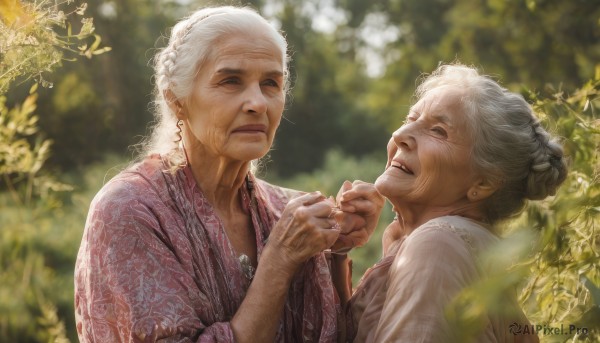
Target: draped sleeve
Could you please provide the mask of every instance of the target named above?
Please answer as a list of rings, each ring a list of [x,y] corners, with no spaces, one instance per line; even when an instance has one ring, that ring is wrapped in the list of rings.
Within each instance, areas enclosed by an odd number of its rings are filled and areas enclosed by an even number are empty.
[[[104,186],[91,203],[75,267],[75,310],[77,330],[81,342],[235,342],[230,322],[243,300],[251,281],[244,272],[226,234],[221,221],[196,184],[188,167],[172,173],[159,156],[154,156],[131,168],[122,172]],[[332,284],[324,254],[319,254],[305,263],[292,281],[276,336],[276,342],[335,342],[337,333],[337,317],[340,311],[340,304]],[[255,180],[258,214],[252,216],[255,230],[258,255],[262,252],[271,230],[289,199],[299,193]],[[248,191],[244,187],[242,191],[248,198]]]
[[[82,342],[233,342],[233,335],[228,322],[217,322],[209,325],[201,321],[195,307],[204,303],[207,311],[210,307],[209,296],[199,289],[188,270],[185,251],[178,251],[173,248],[177,243],[178,238],[166,233],[161,222],[180,221],[165,204],[150,183],[139,175],[130,174],[108,183],[92,202],[76,266],[76,296],[75,301],[78,331]]]

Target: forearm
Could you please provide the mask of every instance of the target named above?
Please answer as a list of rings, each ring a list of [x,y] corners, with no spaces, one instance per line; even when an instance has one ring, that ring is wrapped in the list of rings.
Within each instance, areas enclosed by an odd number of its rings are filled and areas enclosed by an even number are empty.
[[[330,253],[330,258],[329,256],[331,275],[333,284],[338,294],[342,308],[344,308],[351,296],[352,292],[352,261],[347,254],[338,254]]]
[[[252,283],[248,290],[245,298],[230,323],[237,343],[252,342],[273,342],[282,315],[288,292],[295,270],[281,263],[280,258],[269,249],[265,249],[258,266]]]

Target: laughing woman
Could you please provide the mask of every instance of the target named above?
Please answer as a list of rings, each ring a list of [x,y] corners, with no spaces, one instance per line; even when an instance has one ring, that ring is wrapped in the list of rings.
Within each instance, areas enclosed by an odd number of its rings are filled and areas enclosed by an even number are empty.
[[[390,201],[397,216],[384,232],[383,241],[384,258],[366,273],[352,297],[350,304],[351,315],[349,341],[360,342],[452,342],[451,331],[444,315],[444,308],[461,290],[485,276],[486,271],[477,262],[478,255],[499,239],[494,234],[496,224],[515,215],[522,210],[527,200],[539,200],[553,194],[566,177],[567,170],[562,148],[542,126],[523,97],[508,91],[489,78],[481,75],[474,69],[460,65],[443,65],[424,80],[417,90],[417,102],[409,111],[404,125],[394,132],[387,148],[388,162],[385,170],[375,183],[377,190]],[[485,324],[475,342],[536,342],[537,336],[513,335],[508,328],[514,322],[523,324],[527,321],[515,305],[514,313],[508,317],[491,314],[481,320]]]
[[[317,192],[304,194],[274,186],[256,178],[251,171],[252,161],[264,156],[270,149],[284,109],[287,81],[287,59],[286,40],[264,18],[248,8],[218,7],[199,10],[173,27],[169,43],[157,56],[155,65],[156,97],[159,121],[142,161],[122,172],[104,186],[92,202],[75,269],[75,305],[78,334],[81,342],[332,342],[337,339],[340,304],[323,251],[334,244],[340,249],[364,242],[376,224],[384,200],[371,185],[358,183],[338,199],[350,206],[355,198],[354,214],[340,216],[333,202]],[[344,264],[344,254],[335,259]],[[339,241],[340,232],[349,235]]]

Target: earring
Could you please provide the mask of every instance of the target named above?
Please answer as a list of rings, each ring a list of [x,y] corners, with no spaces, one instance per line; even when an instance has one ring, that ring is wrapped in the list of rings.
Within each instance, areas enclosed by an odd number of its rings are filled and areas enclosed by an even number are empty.
[[[180,119],[176,122],[177,128],[176,134],[177,138],[174,142],[177,143],[182,141],[182,131],[183,121]]]
[[[473,193],[472,191],[472,196],[477,196],[477,192],[475,190]]]

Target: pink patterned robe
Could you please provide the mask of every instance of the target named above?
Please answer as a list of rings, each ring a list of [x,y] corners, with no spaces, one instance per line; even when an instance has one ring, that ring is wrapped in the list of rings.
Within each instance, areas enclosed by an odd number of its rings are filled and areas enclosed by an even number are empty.
[[[229,323],[244,298],[251,281],[246,278],[219,219],[195,182],[189,167],[184,167],[171,174],[169,167],[158,155],[153,155],[134,167],[122,172],[104,186],[92,201],[75,268],[75,305],[77,328],[81,342],[234,342],[234,337]],[[325,256],[321,254],[309,260],[299,271],[291,285],[276,338],[276,342],[332,342],[336,340],[338,327],[337,318],[340,311],[339,301],[334,289]],[[256,233],[257,251],[260,256],[270,232],[291,196],[298,194],[250,177],[254,182],[254,194],[257,203],[252,218]],[[250,194],[245,186],[241,191],[248,207]]]

